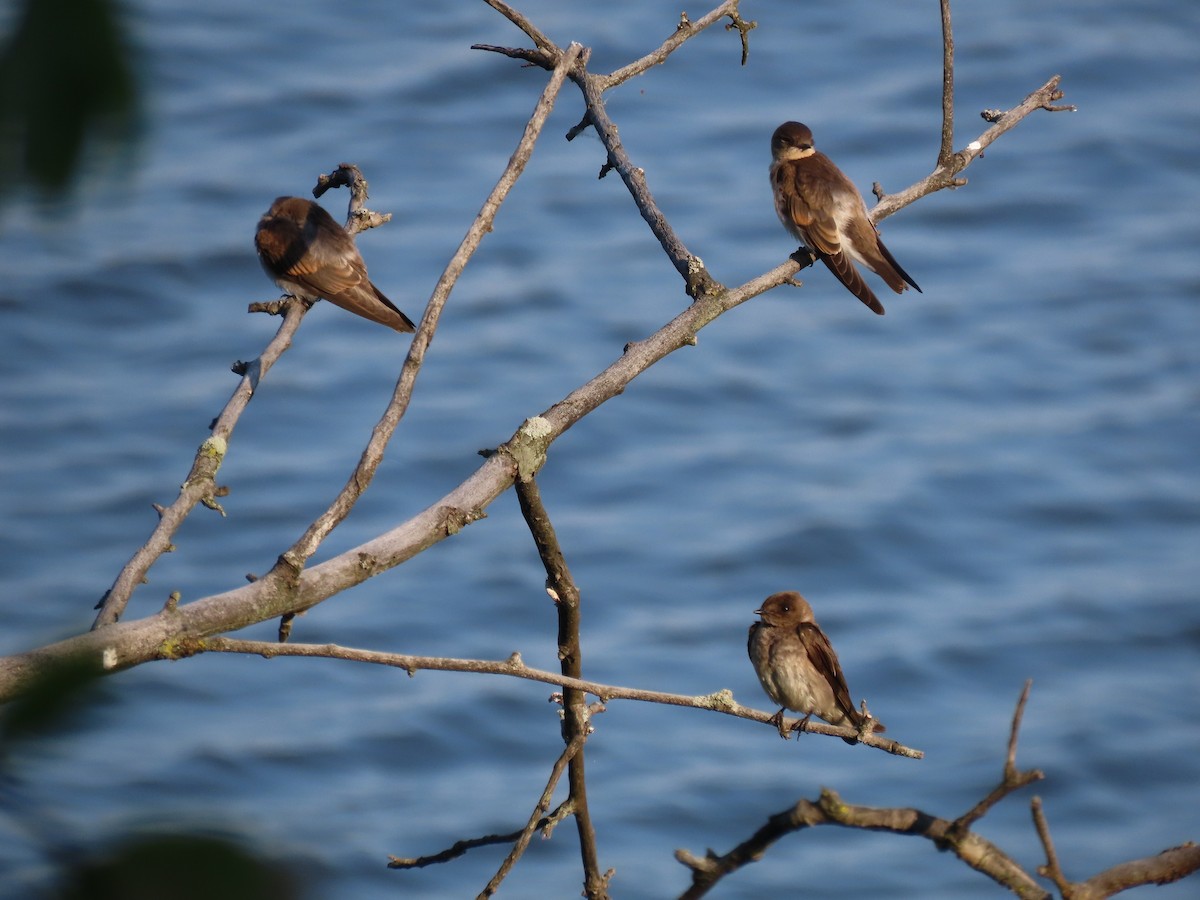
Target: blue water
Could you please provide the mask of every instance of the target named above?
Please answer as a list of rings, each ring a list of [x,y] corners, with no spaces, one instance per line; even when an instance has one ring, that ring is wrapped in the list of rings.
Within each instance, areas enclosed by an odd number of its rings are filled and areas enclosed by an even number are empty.
[[[1011,107],[1057,72],[1077,114],[1034,114],[967,171],[967,187],[930,197],[882,223],[887,244],[925,293],[883,297],[889,315],[875,318],[822,270],[805,270],[803,290],[776,289],[723,317],[556,443],[539,483],[584,599],[584,670],[594,680],[694,694],[730,687],[740,701],[769,709],[744,653],[745,629],[763,596],[786,587],[804,591],[838,648],[851,683],[899,740],[927,751],[919,763],[815,737],[785,745],[766,727],[695,711],[613,702],[587,748],[600,858],[618,898],[674,896],[688,883],[674,849],[727,851],[775,813],[829,785],[850,802],[960,815],[999,779],[1012,710],[1025,678],[1035,679],[1017,760],[1047,772],[1040,793],[1070,877],[1197,838],[1200,822],[1200,466],[1200,279],[1197,275],[1200,6],[1179,3],[1005,2],[956,7],[958,147],[984,130],[978,109]],[[246,303],[276,296],[251,253],[254,222],[276,194],[306,194],[318,174],[353,160],[371,179],[371,205],[396,219],[359,239],[373,278],[413,319],[517,142],[546,74],[468,46],[527,42],[482,2],[329,4],[129,3],[147,80],[147,133],[120,177],[90,178],[65,208],[10,194],[0,214],[5,263],[0,298],[2,652],[15,652],[89,627],[97,599],[155,522],[151,502],[169,503],[235,381],[228,364],[258,355],[278,321],[244,314]],[[386,856],[434,853],[462,838],[517,828],[526,818],[562,745],[546,686],[463,675],[402,673],[348,663],[208,656],[118,674],[76,733],[21,754],[21,791],[59,842],[86,847],[122,829],[173,824],[230,830],[304,874],[312,897],[474,897],[500,862],[503,848],[416,872],[387,871]],[[595,179],[604,156],[593,134],[560,139],[580,117],[579,92],[567,85],[525,175],[450,300],[408,413],[369,493],[318,554],[324,560],[406,520],[477,469],[477,449],[494,446],[686,306],[680,284],[617,178]],[[800,118],[857,184],[898,190],[927,174],[937,153],[941,54],[935,4],[744,4],[759,25],[744,69],[735,38],[717,27],[608,99],[625,144],[683,241],[729,286],[776,266],[795,246],[775,221],[766,176],[769,134],[781,120]],[[197,510],[131,603],[128,618],[155,612],[172,589],[193,601],[265,571],[342,486],[389,395],[409,340],[320,303],[241,420],[221,475],[228,518]],[[553,669],[555,624],[536,554],[510,494],[463,534],[299,618],[293,639],[423,654],[501,658],[518,649],[529,663]],[[996,897],[1001,889],[924,841],[829,829],[788,838],[722,884],[717,896],[755,898],[804,888],[807,896]],[[673,30],[679,7],[668,3],[580,4],[527,0],[517,4],[556,41],[591,45],[594,71],[611,70],[645,53]],[[573,827],[535,841],[502,896],[576,896],[581,878]],[[11,818],[0,824],[0,865],[13,896],[47,883],[37,839]],[[1042,860],[1022,791],[978,826],[1030,871]],[[1195,880],[1133,896],[1193,897]]]

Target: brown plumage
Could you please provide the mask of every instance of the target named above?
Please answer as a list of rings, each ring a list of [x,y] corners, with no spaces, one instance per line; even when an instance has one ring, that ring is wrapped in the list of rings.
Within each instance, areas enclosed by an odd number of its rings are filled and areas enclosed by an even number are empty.
[[[323,298],[348,311],[401,332],[413,332],[416,326],[368,278],[365,264],[351,236],[318,203],[299,197],[278,197],[259,221],[255,237],[255,245],[263,268],[282,290],[300,298],[311,300]]]
[[[756,612],[761,619],[749,627],[748,652],[762,686],[772,701],[782,706],[773,719],[783,738],[788,736],[782,725],[784,708],[804,714],[806,722],[813,714],[833,725],[848,725],[860,729],[864,720],[862,713],[854,707],[838,658],[827,637],[816,622],[810,605],[799,593],[790,591],[770,595]],[[887,729],[873,719],[872,731],[881,732]],[[856,743],[853,739],[846,738],[847,743]]]
[[[785,122],[776,129],[771,140],[772,159],[770,174],[777,214],[786,229],[821,259],[842,284],[877,314],[884,315],[884,308],[854,265],[855,260],[876,273],[898,294],[910,286],[921,293],[920,288],[890,254],[870,220],[862,197],[854,185],[827,156],[814,149],[811,130],[799,122]]]

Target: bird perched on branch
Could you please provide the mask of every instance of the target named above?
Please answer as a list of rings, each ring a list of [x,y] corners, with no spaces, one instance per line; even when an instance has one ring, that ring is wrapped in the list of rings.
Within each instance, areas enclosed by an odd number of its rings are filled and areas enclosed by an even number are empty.
[[[800,122],[788,121],[779,126],[772,135],[770,176],[777,214],[785,228],[823,262],[845,287],[877,314],[884,315],[884,308],[855,266],[854,261],[866,266],[878,275],[898,294],[910,286],[921,293],[920,288],[896,261],[883,243],[869,218],[863,198],[849,178],[826,156],[815,149],[811,130]]]
[[[815,621],[810,604],[796,591],[771,594],[756,612],[760,620],[749,627],[748,652],[762,686],[772,701],[782,707],[772,720],[785,740],[789,736],[782,724],[784,708],[803,713],[805,723],[813,714],[833,725],[848,725],[861,729],[865,720],[863,714],[854,707],[838,658],[825,634]],[[882,724],[871,719],[873,733],[887,730]],[[846,742],[852,744],[856,741],[846,737]]]
[[[306,300],[323,298],[348,311],[401,332],[413,332],[416,326],[368,278],[365,264],[352,238],[322,206],[306,198],[278,197],[257,224],[255,244],[263,268],[283,291]]]

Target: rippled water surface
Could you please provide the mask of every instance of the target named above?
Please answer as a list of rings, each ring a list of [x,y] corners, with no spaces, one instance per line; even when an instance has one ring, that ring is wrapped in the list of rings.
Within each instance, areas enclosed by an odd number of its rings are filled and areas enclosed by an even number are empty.
[[[726,851],[787,805],[828,785],[852,802],[960,815],[998,780],[1014,703],[1026,678],[1034,680],[1018,761],[1047,772],[1039,790],[1072,878],[1197,837],[1200,803],[1200,481],[1200,349],[1196,137],[1200,130],[1200,8],[1192,4],[1004,1],[956,8],[958,147],[983,131],[979,109],[1011,107],[1057,72],[1077,114],[1033,114],[967,170],[968,186],[924,199],[882,224],[888,247],[922,286],[875,318],[821,269],[730,312],[558,441],[538,482],[584,597],[584,669],[595,680],[699,695],[728,687],[741,702],[769,708],[744,653],[745,630],[760,599],[778,589],[802,589],[838,648],[852,687],[924,761],[914,762],[812,736],[786,745],[761,725],[692,711],[613,702],[587,748],[600,855],[618,898],[674,896],[688,883],[674,849]],[[216,3],[129,3],[147,84],[147,131],[127,174],[86,184],[65,209],[10,195],[0,217],[6,264],[0,295],[0,418],[3,430],[0,649],[11,653],[89,627],[93,604],[153,525],[152,502],[168,503],[235,381],[228,364],[257,356],[278,322],[243,310],[276,294],[259,270],[249,241],[257,218],[276,194],[306,194],[318,174],[353,160],[371,179],[371,205],[396,219],[359,239],[374,279],[413,319],[518,140],[546,74],[469,45],[528,43],[485,3]],[[515,829],[527,818],[561,745],[546,686],[461,675],[401,673],[340,662],[213,657],[145,666],[112,678],[76,734],[21,755],[21,790],[59,840],[85,846],[122,828],[172,823],[231,829],[305,873],[312,897],[475,896],[501,861],[501,848],[416,872],[388,872],[385,856],[434,853],[465,837]],[[368,495],[318,555],[328,559],[432,504],[479,466],[478,448],[492,447],[686,307],[680,283],[617,178],[595,179],[604,155],[593,134],[561,140],[582,115],[578,90],[567,85],[528,169],[450,300],[408,413]],[[797,117],[859,186],[898,190],[929,173],[940,135],[941,42],[935,4],[744,4],[758,25],[744,69],[735,37],[716,27],[608,98],[625,144],[681,238],[724,284],[737,285],[778,264],[795,248],[775,219],[765,175],[771,130]],[[228,518],[197,511],[131,603],[129,617],[151,614],[173,589],[192,601],[266,570],[342,486],[390,393],[409,340],[319,303],[239,424],[221,475]],[[299,618],[294,638],[421,654],[505,658],[555,668],[555,623],[536,553],[510,494],[465,532]],[[717,896],[995,897],[1001,889],[922,840],[828,830],[789,837],[722,884]],[[554,41],[591,46],[593,71],[611,70],[647,52],[674,29],[679,7],[660,2],[589,4],[526,0],[518,4]],[[532,846],[501,895],[574,897],[581,879],[572,827]],[[1031,870],[1041,861],[1024,792],[992,812],[979,828]],[[9,816],[0,861],[15,897],[46,881],[35,838]],[[1195,881],[1135,895],[1194,897]]]

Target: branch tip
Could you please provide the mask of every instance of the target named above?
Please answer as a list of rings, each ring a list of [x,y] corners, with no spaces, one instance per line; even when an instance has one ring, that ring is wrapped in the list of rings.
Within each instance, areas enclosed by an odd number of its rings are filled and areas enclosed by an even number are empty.
[[[1016,777],[1017,772],[1015,762],[1016,752],[1020,729],[1024,712],[1032,688],[1032,679],[1027,679],[1017,703],[1010,729],[1010,736],[1008,744],[1005,771],[1006,778]]]
[[[747,22],[741,18],[739,13],[736,9],[728,14],[731,22],[725,26],[725,31],[738,30],[741,44],[741,66],[747,65],[749,52],[748,39],[749,32],[757,28],[759,24],[754,20]]]

